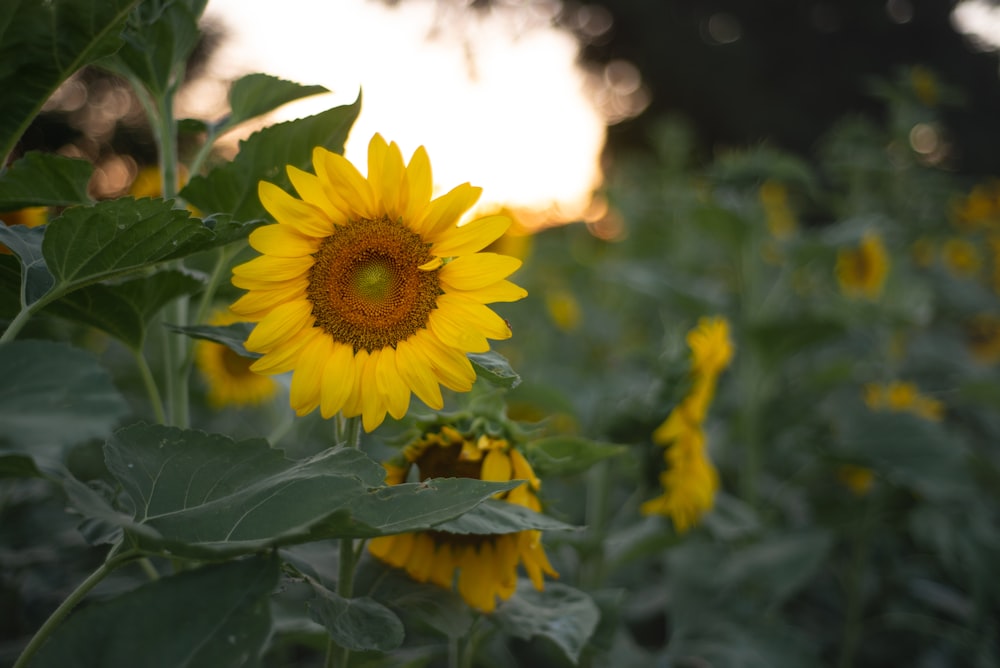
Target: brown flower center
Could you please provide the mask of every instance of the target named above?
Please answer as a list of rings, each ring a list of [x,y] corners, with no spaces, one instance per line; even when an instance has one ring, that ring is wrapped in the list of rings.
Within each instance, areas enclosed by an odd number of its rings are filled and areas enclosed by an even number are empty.
[[[362,349],[371,351],[394,346],[426,326],[430,311],[436,308],[437,297],[442,293],[437,270],[427,271],[418,268],[433,259],[427,243],[417,234],[405,226],[383,217],[375,220],[360,219],[338,228],[322,242],[314,256],[315,262],[310,271],[307,295],[312,303],[316,324],[336,340],[352,346],[355,352]]]

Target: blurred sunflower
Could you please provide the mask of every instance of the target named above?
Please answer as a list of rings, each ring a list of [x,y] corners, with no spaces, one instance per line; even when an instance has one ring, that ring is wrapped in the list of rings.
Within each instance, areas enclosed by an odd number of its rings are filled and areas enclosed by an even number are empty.
[[[839,480],[857,496],[864,496],[870,491],[874,484],[875,477],[872,469],[862,466],[850,464],[841,465],[837,470],[837,475]]]
[[[48,218],[48,207],[40,206],[42,207],[29,207],[11,211],[0,212],[0,220],[8,226],[22,225],[31,228],[37,227],[46,223]],[[10,249],[3,244],[0,244],[0,254],[10,254]]]
[[[989,365],[995,364],[1000,358],[1000,317],[989,313],[982,313],[975,316],[965,323],[964,328],[966,340],[973,357],[982,364]]]
[[[559,577],[548,560],[541,542],[541,532],[535,529],[505,534],[477,535],[429,531],[378,537],[369,541],[368,548],[373,556],[394,567],[405,569],[409,576],[419,582],[429,582],[447,589],[457,586],[458,592],[470,606],[484,612],[495,610],[496,599],[507,600],[516,590],[518,563],[523,566],[537,590],[544,589],[544,575]],[[444,426],[425,434],[405,448],[400,459],[386,464],[388,485],[405,483],[412,467],[417,470],[421,481],[439,477],[466,477],[492,481],[523,479],[527,482],[499,497],[503,500],[538,512],[542,508],[536,495],[541,483],[522,454],[506,440],[483,435],[477,437],[462,434],[452,427]]]
[[[274,396],[278,386],[274,379],[253,372],[250,368],[254,360],[239,355],[226,345],[206,340],[197,340],[194,351],[195,362],[208,387],[207,399],[212,407],[219,408],[230,406],[243,407],[263,404]],[[220,310],[214,313],[208,324],[215,326],[224,326],[238,321],[237,317],[226,310]]]
[[[527,292],[506,279],[522,264],[517,258],[479,251],[506,232],[511,220],[497,214],[459,225],[459,219],[477,200],[482,190],[467,183],[431,200],[432,174],[426,151],[420,146],[405,166],[399,147],[376,134],[369,144],[367,179],[344,157],[317,146],[313,153],[314,175],[289,165],[286,170],[299,198],[266,181],[259,184],[259,199],[278,222],[254,230],[249,243],[263,255],[234,268],[233,285],[250,291],[231,306],[234,312],[257,324],[246,342],[247,349],[264,354],[251,368],[267,375],[293,371],[289,402],[300,416],[319,408],[326,419],[341,411],[348,417],[361,415],[366,432],[375,429],[388,414],[398,419],[406,414],[412,392],[434,410],[444,407],[440,385],[461,392],[470,390],[476,375],[465,354],[490,350],[487,339],[506,339],[512,334],[507,323],[485,304],[520,300]]]
[[[764,210],[767,225],[772,236],[779,240],[787,239],[797,231],[798,227],[796,217],[790,206],[787,187],[782,183],[768,178],[759,188],[758,196]]]
[[[677,531],[684,532],[696,525],[702,516],[712,508],[719,485],[718,474],[706,451],[706,440],[703,425],[710,403],[714,397],[718,377],[731,361],[734,351],[730,338],[728,321],[723,317],[704,318],[688,333],[687,342],[691,352],[691,390],[654,432],[652,438],[654,442],[665,447],[664,457],[667,467],[659,476],[663,494],[642,504],[639,511],[645,514],[658,514],[670,517]]]
[[[889,258],[880,236],[871,232],[867,232],[857,247],[838,250],[835,273],[842,292],[849,297],[861,296],[874,300],[881,294],[889,269]]]
[[[963,278],[971,278],[978,274],[982,265],[982,260],[979,250],[972,241],[962,238],[949,238],[943,244],[941,250],[942,263],[953,275]]]
[[[908,412],[930,421],[939,421],[943,418],[944,405],[939,401],[920,393],[915,384],[911,382],[893,381],[885,384],[871,383],[865,385],[864,390],[865,403],[871,410],[895,412]]]

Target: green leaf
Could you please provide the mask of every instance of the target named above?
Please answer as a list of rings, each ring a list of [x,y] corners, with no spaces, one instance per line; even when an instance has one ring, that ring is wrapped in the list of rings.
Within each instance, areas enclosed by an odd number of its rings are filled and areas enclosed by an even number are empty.
[[[37,467],[33,459],[25,455],[13,454],[0,454],[0,480],[7,478],[41,478],[45,477]]]
[[[119,35],[132,8],[138,0],[51,0],[45,3],[34,0],[5,0],[0,20],[0,85],[4,98],[0,108],[0,165],[4,161],[44,103],[64,80],[88,63],[114,52],[122,43]]]
[[[574,530],[578,528],[522,506],[495,499],[488,499],[475,508],[455,519],[436,525],[435,530],[458,534],[502,534],[534,529],[546,531],[561,530]]]
[[[0,254],[0,318],[13,319],[21,309],[21,277],[22,273],[19,259],[12,255]]]
[[[21,264],[19,295],[19,304],[27,306],[34,303],[48,292],[54,284],[54,279],[47,266],[43,256],[42,247],[46,226],[31,228],[18,225],[12,227],[0,226],[0,242],[7,246],[18,258]]]
[[[142,424],[121,429],[105,443],[106,466],[121,484],[134,509],[134,519],[125,520],[109,508],[92,507],[89,514],[123,525],[144,548],[198,557],[246,552],[328,538],[365,537],[427,529],[465,513],[493,494],[511,489],[516,483],[491,483],[470,479],[444,479],[383,487],[384,468],[356,449],[329,450],[307,460],[289,460],[262,440],[236,442],[223,435]]]
[[[582,651],[596,628],[600,618],[599,609],[590,597],[583,592],[559,583],[547,583],[544,592],[537,592],[528,580],[519,580],[518,589],[515,595],[500,605],[491,619],[503,630],[512,636],[527,640],[537,636],[548,638],[559,648],[574,665],[578,663]]]
[[[136,78],[146,86],[154,98],[159,98],[179,84],[188,58],[197,44],[201,34],[198,28],[198,21],[208,0],[145,0],[129,15],[127,25],[122,35],[124,43],[121,49],[113,56],[103,61],[102,65],[116,72]]]
[[[478,376],[485,379],[493,385],[510,389],[517,387],[521,383],[521,378],[511,367],[508,360],[498,353],[490,351],[485,353],[471,353],[467,355]]]
[[[49,270],[55,278],[54,295],[61,295],[89,284],[120,277],[157,263],[189,254],[207,247],[214,236],[197,218],[191,218],[186,210],[173,208],[170,202],[160,199],[141,199],[123,198],[101,202],[91,207],[72,208],[48,224],[42,246],[42,250]]]
[[[105,438],[128,409],[128,405],[113,384],[109,375],[90,354],[62,343],[24,339],[0,345],[0,367],[4,374],[4,381],[0,386],[0,443],[36,458],[55,458],[66,447],[94,438]]]
[[[266,180],[290,191],[291,185],[285,170],[286,165],[293,165],[305,170],[311,170],[313,148],[320,145],[336,153],[342,153],[347,136],[360,109],[360,97],[353,105],[337,107],[313,116],[270,126],[255,133],[240,143],[239,154],[230,162],[224,163],[205,175],[194,176],[181,192],[182,197],[205,213],[227,212],[239,221],[270,220],[270,216],[259,202],[257,192],[259,181]]]
[[[537,474],[542,475],[571,475],[585,471],[594,464],[605,459],[621,455],[627,451],[627,446],[604,443],[573,436],[553,436],[529,442],[525,445],[525,452]]]
[[[309,603],[310,615],[316,621],[324,625],[335,642],[341,647],[355,651],[390,651],[400,647],[404,638],[404,628],[401,620],[393,611],[371,598],[363,597],[347,599],[318,585],[313,585],[317,597]]]
[[[372,569],[377,569],[377,587],[372,588],[372,596],[398,613],[407,628],[414,626],[433,629],[451,638],[460,638],[467,633],[473,622],[473,612],[456,592],[439,587],[416,582],[399,570],[372,559]]]
[[[92,203],[88,193],[88,184],[94,166],[86,160],[68,158],[60,155],[31,151],[14,163],[0,177],[0,211],[7,211],[36,206],[66,206]]]
[[[193,338],[207,340],[224,345],[241,357],[252,358],[260,358],[261,354],[247,351],[244,344],[256,323],[238,322],[229,325],[221,326],[178,326],[170,324],[166,325],[170,330],[187,335]]]
[[[158,580],[108,600],[90,604],[77,612],[56,629],[31,663],[34,668],[76,666],[82,668],[132,668],[139,665],[151,668],[216,668],[258,665],[270,633],[271,623],[269,599],[278,581],[278,560],[272,557],[255,557],[208,566]]]
[[[329,89],[319,85],[304,85],[262,73],[253,73],[241,77],[232,84],[229,94],[231,113],[224,126],[228,128],[269,112],[287,103],[309,96],[329,92]]]
[[[57,316],[95,327],[115,337],[134,350],[141,350],[151,321],[164,306],[182,296],[197,293],[203,286],[204,282],[193,275],[174,270],[162,270],[153,274],[113,284],[94,284],[75,291],[49,305],[48,311]]]

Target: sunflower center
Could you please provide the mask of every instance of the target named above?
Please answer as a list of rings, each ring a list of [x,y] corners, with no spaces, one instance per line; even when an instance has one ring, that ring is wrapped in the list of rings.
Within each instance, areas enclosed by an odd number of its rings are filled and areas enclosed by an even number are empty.
[[[426,326],[429,314],[436,306],[437,297],[442,293],[437,270],[425,271],[418,268],[432,259],[428,244],[417,234],[405,226],[383,217],[374,220],[360,219],[338,228],[322,242],[314,256],[315,262],[309,273],[307,295],[312,303],[316,324],[337,341],[351,345],[356,352],[362,349],[370,351],[394,346]]]

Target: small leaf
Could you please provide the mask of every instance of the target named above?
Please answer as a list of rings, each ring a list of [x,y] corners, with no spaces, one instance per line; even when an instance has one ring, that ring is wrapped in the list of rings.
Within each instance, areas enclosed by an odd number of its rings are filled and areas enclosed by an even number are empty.
[[[561,530],[574,530],[578,528],[525,507],[500,500],[488,499],[468,512],[454,519],[434,526],[435,530],[458,534],[502,534],[534,529],[546,531]]]
[[[187,335],[193,338],[207,340],[225,345],[239,356],[253,359],[261,357],[261,354],[247,351],[244,345],[247,338],[254,327],[256,323],[238,322],[223,326],[187,326],[183,327],[170,324],[166,325],[170,330]]]
[[[0,345],[0,367],[4,374],[4,381],[0,386],[0,442],[21,452],[43,459],[57,457],[63,448],[94,438],[106,438],[120,418],[128,412],[128,405],[113,384],[107,371],[88,353],[63,343],[32,340],[23,340]]]
[[[54,279],[48,268],[42,253],[42,246],[45,233],[45,226],[30,228],[20,225],[10,227],[0,226],[0,242],[7,246],[20,261],[22,268],[20,275],[19,303],[26,306],[35,303],[51,289],[54,283]]]
[[[170,202],[159,199],[141,199],[123,198],[104,201],[90,207],[71,208],[48,224],[42,248],[49,269],[56,280],[55,293],[63,294],[88,284],[119,277],[159,262],[183,256],[205,248],[212,238],[212,232],[185,210],[173,208]]]
[[[521,383],[521,378],[512,368],[506,358],[493,351],[483,353],[470,353],[468,357],[478,376],[485,379],[494,385],[510,389],[517,387]]]
[[[226,123],[226,127],[231,127],[271,111],[287,103],[306,97],[330,91],[322,85],[304,85],[262,73],[253,73],[241,77],[232,84],[229,95],[231,114]]]
[[[627,451],[627,446],[597,442],[574,436],[553,436],[528,442],[525,447],[525,452],[537,474],[542,475],[571,475],[585,471],[594,464],[605,459],[621,455]]]
[[[219,434],[140,424],[119,430],[104,446],[107,468],[118,479],[135,510],[133,519],[122,518],[92,499],[87,502],[92,516],[121,524],[144,548],[197,557],[240,553],[328,538],[367,537],[425,529],[462,515],[495,493],[511,489],[516,483],[491,483],[470,479],[444,479],[384,487],[384,468],[356,449],[329,450],[307,460],[291,461],[259,439],[237,443]]]
[[[365,597],[347,599],[318,585],[313,586],[318,596],[309,603],[310,615],[314,620],[324,625],[335,642],[341,647],[355,651],[390,651],[400,647],[404,638],[404,627],[398,616],[385,606],[371,598]]]
[[[0,211],[7,211],[36,206],[64,206],[88,204],[92,201],[88,193],[88,183],[94,167],[89,161],[32,151],[14,163],[0,177]]]
[[[119,36],[131,9],[137,4],[137,0],[54,0],[47,2],[32,0],[4,0],[4,10],[0,16],[0,88],[3,92],[3,102],[0,106],[0,164],[8,156],[44,103],[64,80],[84,66],[118,49],[122,43]]]
[[[491,619],[508,634],[526,640],[539,636],[547,638],[557,645],[574,665],[578,663],[582,650],[594,632],[600,619],[599,609],[590,597],[583,592],[559,583],[547,583],[544,592],[536,591],[528,580],[519,580],[517,592],[514,596],[500,605]]]
[[[36,668],[75,666],[83,668],[132,668],[139,665],[152,668],[216,668],[258,665],[270,632],[271,620],[268,600],[278,580],[278,561],[271,557],[254,557],[248,559],[207,566],[155,581],[106,601],[92,603],[75,613],[56,629],[31,663]]]
[[[292,190],[285,168],[287,164],[311,171],[313,147],[320,146],[341,154],[347,137],[360,109],[360,97],[353,105],[337,107],[313,116],[270,126],[255,133],[240,143],[239,154],[230,162],[224,163],[205,175],[195,176],[180,193],[183,198],[205,213],[225,212],[231,214],[237,221],[270,220],[269,215],[258,200],[257,191],[259,181],[264,180],[274,183],[287,190]]]

